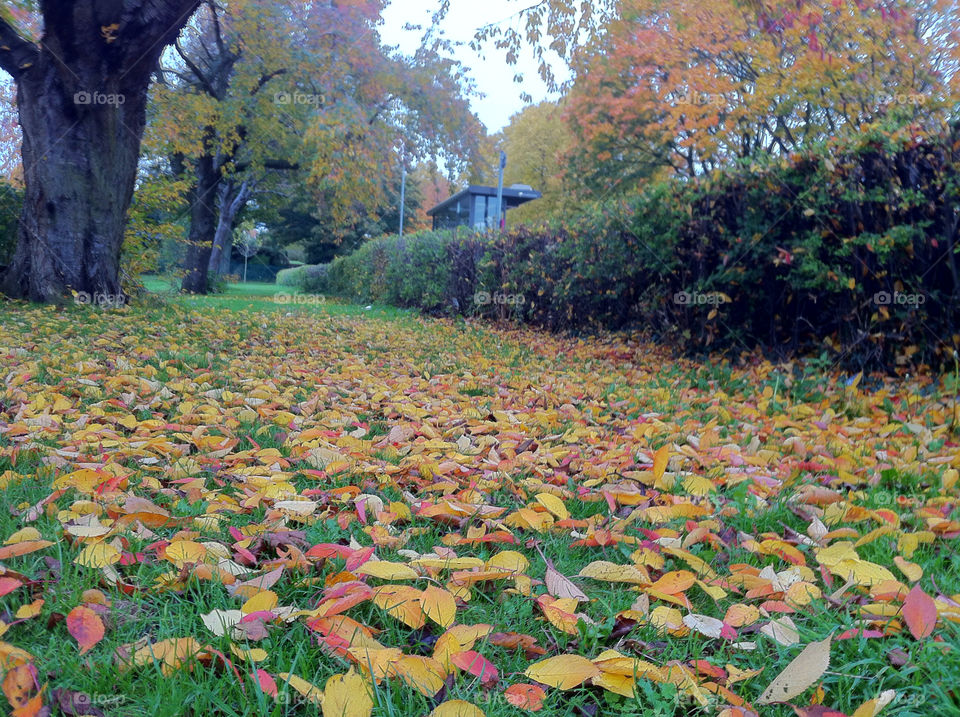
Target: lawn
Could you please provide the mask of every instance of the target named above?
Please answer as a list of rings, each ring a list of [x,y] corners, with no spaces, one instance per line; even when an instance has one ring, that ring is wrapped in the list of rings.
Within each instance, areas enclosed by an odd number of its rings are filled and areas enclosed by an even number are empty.
[[[960,715],[960,600],[957,408],[940,383],[915,376],[908,383],[837,375],[825,364],[782,366],[677,360],[666,349],[618,337],[573,338],[324,301],[276,301],[277,286],[240,286],[211,299],[149,294],[124,309],[32,307],[8,303],[0,306],[0,482],[7,496],[0,532],[0,664],[4,694],[18,713],[141,715],[379,715],[592,715],[796,714],[788,704],[766,704],[767,690],[820,716],[819,704],[849,715]]]

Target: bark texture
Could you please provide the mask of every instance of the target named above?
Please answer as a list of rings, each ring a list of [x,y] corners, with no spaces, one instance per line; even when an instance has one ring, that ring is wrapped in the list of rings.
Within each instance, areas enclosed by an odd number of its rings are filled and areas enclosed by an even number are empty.
[[[19,119],[22,131],[25,196],[16,251],[6,274],[0,280],[0,290],[11,296],[44,302],[58,301],[73,291],[117,296],[121,293],[120,256],[127,213],[133,193],[151,74],[165,46],[173,42],[200,0],[49,0],[41,3],[44,33],[40,46],[24,40],[10,25],[0,18],[0,67],[17,81]]]

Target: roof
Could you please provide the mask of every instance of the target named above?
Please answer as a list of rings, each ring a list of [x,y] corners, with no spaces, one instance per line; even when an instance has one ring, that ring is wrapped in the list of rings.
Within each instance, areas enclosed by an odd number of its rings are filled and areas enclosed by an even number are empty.
[[[426,212],[432,216],[454,203],[469,196],[496,196],[498,191],[496,187],[480,185],[471,185],[465,189],[455,194]],[[542,193],[527,187],[503,187],[503,202],[508,209],[542,197]]]

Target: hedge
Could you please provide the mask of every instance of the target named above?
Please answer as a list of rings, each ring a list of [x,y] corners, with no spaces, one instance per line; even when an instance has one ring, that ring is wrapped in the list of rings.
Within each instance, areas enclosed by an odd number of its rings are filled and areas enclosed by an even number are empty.
[[[276,275],[275,283],[281,286],[291,287],[310,292],[315,291],[326,279],[326,274],[329,264],[321,264],[319,265],[304,265],[281,270]]]
[[[936,136],[914,136],[908,127],[894,132],[878,128],[849,145],[826,145],[761,166],[743,166],[690,181],[669,181],[651,185],[636,196],[601,203],[563,225],[517,228],[502,234],[433,232],[371,240],[351,255],[335,259],[317,289],[356,300],[415,307],[428,312],[514,319],[555,330],[640,328],[690,351],[765,352],[781,357],[825,349],[838,363],[850,366],[892,368],[899,364],[951,363],[958,343],[958,270],[956,253],[960,218],[960,124]]]

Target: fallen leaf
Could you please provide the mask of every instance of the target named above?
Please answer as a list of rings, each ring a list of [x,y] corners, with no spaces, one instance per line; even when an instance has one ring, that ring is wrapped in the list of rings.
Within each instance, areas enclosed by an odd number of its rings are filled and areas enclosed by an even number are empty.
[[[829,635],[826,639],[808,644],[781,672],[767,687],[757,701],[758,704],[768,704],[789,701],[800,695],[817,682],[829,666],[831,638]]]
[[[589,660],[579,655],[559,655],[538,662],[528,667],[524,673],[527,677],[543,684],[563,690],[568,690],[578,686],[587,680],[600,674],[600,669]]]
[[[91,609],[84,606],[77,606],[71,610],[66,619],[68,632],[76,639],[80,647],[80,655],[85,654],[104,638],[105,632],[104,624],[98,614]]]
[[[903,603],[902,615],[911,633],[916,640],[921,640],[931,635],[936,625],[938,614],[935,601],[922,590],[919,585],[915,585],[908,594]]]
[[[373,702],[367,682],[351,668],[346,674],[334,675],[327,680],[323,693],[322,706],[323,717],[369,717],[373,709]]]

